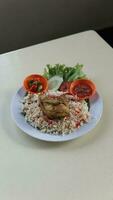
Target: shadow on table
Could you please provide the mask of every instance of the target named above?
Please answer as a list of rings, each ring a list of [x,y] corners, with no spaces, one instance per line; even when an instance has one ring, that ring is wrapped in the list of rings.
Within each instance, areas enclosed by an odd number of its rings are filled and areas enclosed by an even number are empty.
[[[109,122],[108,115],[106,119],[103,118],[106,118],[106,115],[103,114],[102,118],[96,128],[89,133],[84,136],[81,137],[70,141],[62,142],[47,142],[36,139],[26,134],[17,127],[13,121],[11,117],[10,110],[10,105],[12,96],[11,94],[7,94],[8,96],[5,101],[1,111],[2,113],[2,119],[1,124],[2,122],[2,127],[9,138],[20,145],[22,145],[27,148],[48,149],[56,148],[60,148],[66,146],[65,150],[72,150],[78,148],[83,148],[84,146],[91,145],[97,141],[95,140],[97,140],[101,139],[103,134],[105,134],[109,126],[107,126],[107,124],[103,123],[103,119],[104,119],[105,122],[105,119],[107,123],[108,120]],[[8,123],[9,127],[7,125]],[[9,100],[10,98],[10,102]],[[7,116],[6,114],[7,112]],[[104,133],[103,131],[104,129]],[[67,148],[68,147],[70,148]]]

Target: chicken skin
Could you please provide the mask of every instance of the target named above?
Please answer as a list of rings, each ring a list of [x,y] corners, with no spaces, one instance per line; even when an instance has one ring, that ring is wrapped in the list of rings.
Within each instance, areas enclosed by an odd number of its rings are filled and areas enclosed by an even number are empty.
[[[40,100],[40,105],[44,114],[45,115],[49,118],[52,119],[56,119],[63,118],[69,115],[69,108],[67,98],[66,99],[65,95],[57,96],[53,96],[47,95],[49,96],[42,95],[41,94],[39,98]]]

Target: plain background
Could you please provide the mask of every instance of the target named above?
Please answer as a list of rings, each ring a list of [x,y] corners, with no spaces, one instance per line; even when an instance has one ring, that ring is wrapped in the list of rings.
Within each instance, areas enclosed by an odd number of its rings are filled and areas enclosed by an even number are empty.
[[[82,31],[94,29],[92,30],[98,30],[103,28],[108,27],[113,25],[113,0],[0,0],[0,53],[2,53],[21,48],[34,44],[36,44],[53,39]]]

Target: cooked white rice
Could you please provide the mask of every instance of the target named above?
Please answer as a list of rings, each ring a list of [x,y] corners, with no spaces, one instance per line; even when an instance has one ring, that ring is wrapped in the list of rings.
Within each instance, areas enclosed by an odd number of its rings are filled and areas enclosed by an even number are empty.
[[[86,101],[82,100],[82,101],[73,100],[73,97],[70,95],[66,95],[66,96],[69,100],[69,105],[70,115],[67,117],[61,119],[55,120],[51,120],[44,116],[40,106],[39,97],[39,95],[37,94],[28,94],[28,95],[24,97],[22,104],[22,112],[24,115],[27,122],[34,127],[40,130],[41,132],[46,133],[58,135],[68,134],[77,129],[85,123],[86,123],[89,121],[90,115]],[[49,92],[45,94],[48,95],[58,95],[56,96],[63,94],[62,92]]]

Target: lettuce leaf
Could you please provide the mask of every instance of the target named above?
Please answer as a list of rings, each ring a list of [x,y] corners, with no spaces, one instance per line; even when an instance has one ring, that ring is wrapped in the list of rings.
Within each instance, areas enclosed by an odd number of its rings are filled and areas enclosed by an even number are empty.
[[[86,76],[84,72],[82,71],[83,65],[77,64],[73,67],[69,67],[63,64],[56,64],[53,66],[49,64],[44,68],[44,74],[42,75],[48,79],[52,78],[52,77],[57,75],[58,76],[62,77],[63,79],[63,81],[73,81],[77,79],[85,78]]]

